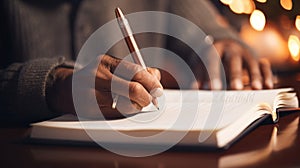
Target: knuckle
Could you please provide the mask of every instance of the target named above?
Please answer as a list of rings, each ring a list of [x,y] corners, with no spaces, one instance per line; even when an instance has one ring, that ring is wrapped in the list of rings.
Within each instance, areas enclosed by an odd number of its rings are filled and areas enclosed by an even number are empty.
[[[159,80],[161,79],[161,75],[159,70],[155,68],[149,68],[149,70],[147,70]]]
[[[107,63],[108,61],[109,63],[110,57],[111,56],[105,55],[100,55],[98,58],[101,62],[103,64]]]
[[[134,96],[138,96],[141,92],[143,92],[144,89],[142,85],[137,82],[131,82],[129,85],[129,91],[130,95]]]
[[[138,66],[134,66],[133,69],[134,73],[134,77],[132,77],[136,80],[134,81],[142,81],[142,80],[144,77],[145,76],[144,71],[142,68],[143,67]]]
[[[269,60],[265,59],[260,59],[259,62],[261,66],[268,68],[271,66]]]
[[[100,61],[100,64],[111,71],[112,72],[114,72],[115,68],[119,65],[120,61],[120,59],[115,58],[108,55],[103,55],[99,57]]]
[[[134,112],[136,112],[142,110],[143,106],[140,106],[140,105],[136,103],[132,103],[132,108]]]
[[[151,100],[151,98],[149,94],[147,92],[142,85],[137,82],[131,82],[130,86],[129,87],[129,95],[130,99],[134,101],[139,105],[143,107],[144,107],[150,104]]]
[[[144,76],[142,73],[143,72],[137,72],[134,76],[134,80],[137,81],[142,81]]]
[[[143,107],[144,107],[148,106],[151,102],[151,101],[150,97],[147,96],[147,97],[141,100],[144,100],[140,102],[142,103],[138,104]]]

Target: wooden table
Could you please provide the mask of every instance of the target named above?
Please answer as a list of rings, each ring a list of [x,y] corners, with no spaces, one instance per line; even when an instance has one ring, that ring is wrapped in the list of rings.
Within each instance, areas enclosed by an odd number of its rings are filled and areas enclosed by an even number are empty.
[[[1,128],[0,131],[0,167],[68,167],[101,167],[105,168],[113,167],[117,168],[130,167],[154,167],[161,168],[170,167],[174,168],[179,167],[247,167],[300,167],[300,112],[295,112],[282,117],[278,124],[261,125],[232,146],[232,147],[224,151],[207,151],[184,149],[172,149],[158,155],[141,158],[133,158],[121,156],[110,152],[100,147],[82,146],[48,145],[24,143],[24,139],[29,135],[30,128]],[[279,80],[278,87],[285,87],[290,86],[295,87],[299,97],[300,89],[300,74],[280,76]]]

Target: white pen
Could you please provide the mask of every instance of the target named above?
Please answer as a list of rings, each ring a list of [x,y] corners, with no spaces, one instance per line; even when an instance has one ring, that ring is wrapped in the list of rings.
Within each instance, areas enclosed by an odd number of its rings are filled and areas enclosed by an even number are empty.
[[[121,30],[127,45],[133,59],[135,63],[142,66],[142,68],[146,70],[147,72],[147,68],[144,62],[138,46],[136,42],[129,24],[123,13],[120,8],[116,8],[115,11],[119,26]],[[158,97],[162,95],[163,94],[163,90],[161,88],[157,88],[150,92],[153,98],[152,102],[157,109],[159,109],[158,104],[156,97]],[[116,105],[117,98],[114,98],[113,105],[113,109]]]

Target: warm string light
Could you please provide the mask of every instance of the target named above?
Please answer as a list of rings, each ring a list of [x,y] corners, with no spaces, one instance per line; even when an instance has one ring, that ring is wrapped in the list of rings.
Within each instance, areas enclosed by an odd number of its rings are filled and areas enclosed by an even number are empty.
[[[253,28],[258,31],[262,31],[264,28],[266,23],[266,19],[264,13],[262,11],[258,10],[254,10],[251,15],[250,18],[250,23]]]
[[[258,13],[255,5],[254,0],[220,0],[223,4],[228,5],[231,10],[235,13],[240,14],[250,14],[255,16]],[[293,7],[293,1],[291,0],[280,0],[280,3],[282,7],[286,10],[291,10]],[[298,15],[296,21],[295,19],[296,24],[296,28],[300,31],[300,15]],[[255,0],[258,2],[262,3],[266,3],[268,1],[266,0]],[[255,29],[258,30],[253,26],[259,24],[259,25],[262,23],[251,23],[251,26]],[[256,21],[252,21],[253,22],[261,22],[262,18],[263,20],[261,13],[259,14],[262,17]],[[265,14],[261,11],[263,14],[265,19]],[[265,26],[260,26],[263,27]],[[255,10],[255,14],[254,12]],[[251,20],[249,21],[251,22]]]
[[[246,0],[245,2],[244,0],[244,11],[242,11],[246,14],[251,14],[256,8],[254,1],[250,0]]]
[[[298,30],[299,32],[300,30],[300,16],[299,14],[296,18],[295,22],[295,26]]]
[[[265,26],[265,17],[263,13],[261,11],[255,10],[256,8],[255,4],[253,0],[220,0],[223,4],[228,5],[232,12],[239,14],[251,14],[250,21],[252,27],[256,30],[261,31]],[[259,2],[264,3],[267,1],[265,0],[256,0]]]
[[[293,60],[298,61],[300,60],[300,41],[298,37],[294,35],[290,35],[288,41],[288,47],[291,55],[293,59]]]
[[[231,10],[235,13],[240,14],[251,14],[254,9],[256,8],[255,5],[254,1],[252,0],[220,0],[223,4],[228,5]]]
[[[266,0],[255,0],[258,2],[262,3],[266,3],[268,1]]]
[[[293,6],[293,4],[292,0],[280,0],[280,3],[283,8],[287,10],[291,10]]]
[[[228,5],[232,3],[232,0],[220,0],[223,4]]]
[[[243,5],[244,1],[236,0],[232,0],[232,1],[229,5],[230,9],[235,13],[240,14],[242,14],[244,10],[244,3]]]

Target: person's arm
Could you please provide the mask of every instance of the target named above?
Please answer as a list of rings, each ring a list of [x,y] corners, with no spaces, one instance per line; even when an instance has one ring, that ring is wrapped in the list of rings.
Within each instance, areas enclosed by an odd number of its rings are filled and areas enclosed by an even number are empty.
[[[1,120],[7,119],[10,124],[13,122],[22,123],[29,123],[41,120],[49,119],[62,114],[72,114],[79,115],[75,112],[72,91],[73,79],[73,74],[79,76],[80,87],[76,89],[83,94],[76,95],[84,98],[84,100],[88,100],[96,96],[97,103],[95,108],[100,108],[104,117],[111,118],[120,117],[135,113],[151,103],[153,98],[150,94],[153,89],[162,88],[160,81],[160,72],[156,69],[148,68],[147,71],[140,66],[136,64],[121,60],[107,55],[97,57],[91,64],[76,71],[73,71],[72,64],[65,61],[61,58],[47,59],[38,59],[22,63],[14,63],[7,68],[0,71],[0,78]],[[91,118],[101,118],[96,109],[91,107],[89,103],[84,103],[80,105],[80,109],[85,109],[83,113],[79,113],[80,116]],[[112,108],[112,95],[120,95],[118,100],[116,109]],[[88,79],[95,80],[95,87],[86,84]],[[115,86],[113,91],[112,88],[113,84]]]
[[[10,124],[25,124],[32,122],[50,118],[58,114],[50,110],[46,98],[46,90],[52,83],[51,76],[53,72],[58,66],[62,66],[66,64],[63,58],[59,58],[59,56],[68,56],[69,50],[68,44],[69,40],[68,36],[69,28],[68,20],[65,20],[69,9],[60,7],[63,3],[49,1],[48,5],[40,8],[39,3],[34,3],[26,1],[14,1],[4,0],[0,2],[0,21],[1,25],[0,30],[0,120],[1,124],[9,123]],[[53,8],[53,4],[58,6]],[[72,68],[72,64],[68,67]],[[47,6],[48,8],[43,8]]]
[[[1,116],[1,120],[7,119],[11,122],[27,123],[50,118],[56,116],[57,114],[49,109],[46,99],[46,91],[53,83],[52,73],[54,69],[65,64],[64,58],[58,58],[48,59],[38,59],[30,61],[23,63],[14,63],[10,65],[6,68],[0,71],[0,84]],[[72,65],[69,66],[71,69]]]

